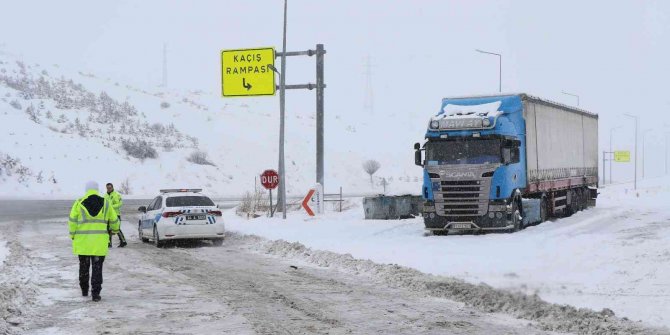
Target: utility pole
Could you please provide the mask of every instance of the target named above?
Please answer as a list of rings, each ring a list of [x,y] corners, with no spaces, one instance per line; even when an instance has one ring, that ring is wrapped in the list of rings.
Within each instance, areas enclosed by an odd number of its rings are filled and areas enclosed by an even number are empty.
[[[635,176],[634,177],[634,189],[637,190],[637,158],[638,148],[637,144],[638,134],[638,116],[636,116],[628,114],[623,115],[634,119],[635,123],[635,146],[634,167],[635,165],[634,172]]]
[[[284,144],[285,140],[284,138],[285,134],[285,87],[286,65],[286,46],[287,24],[287,0],[284,0],[284,10],[283,33],[283,43],[281,59],[280,91],[280,122],[279,165],[278,169],[280,177],[279,180],[279,193],[278,198],[279,205],[282,211],[282,218],[286,220],[286,191],[285,182],[287,178],[285,168]]]

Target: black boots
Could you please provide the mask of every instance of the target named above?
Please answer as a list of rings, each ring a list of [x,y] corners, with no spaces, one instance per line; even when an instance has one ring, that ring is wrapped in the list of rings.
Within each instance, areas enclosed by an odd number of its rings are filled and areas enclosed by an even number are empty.
[[[92,301],[97,302],[99,302],[101,300],[101,296],[99,295],[93,295],[92,297]]]
[[[123,241],[122,240],[118,246],[120,248],[122,248],[126,246],[127,244],[127,242]]]
[[[88,297],[88,289],[86,289],[82,288],[82,296],[86,297],[87,295]]]

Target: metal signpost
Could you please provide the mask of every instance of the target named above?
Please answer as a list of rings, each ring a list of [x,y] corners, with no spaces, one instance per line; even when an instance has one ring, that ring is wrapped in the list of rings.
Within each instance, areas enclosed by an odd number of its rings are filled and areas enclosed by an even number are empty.
[[[284,149],[285,121],[285,89],[316,89],[316,180],[320,185],[324,185],[324,89],[326,85],[324,81],[324,56],[326,52],[322,44],[316,44],[316,50],[286,52],[287,14],[287,0],[284,0],[284,11],[282,52],[275,53],[274,48],[264,48],[229,50],[225,50],[221,52],[222,66],[222,96],[230,97],[273,95],[279,88],[280,102],[280,123],[278,173],[281,177],[279,181],[278,210],[282,211],[284,220],[286,218],[286,178]],[[295,85],[286,85],[286,56],[310,56],[316,56],[316,84],[311,83]],[[281,66],[279,70],[274,66],[275,57],[281,57]],[[276,86],[274,74],[280,75],[280,84]]]
[[[280,73],[280,80],[281,84],[276,87],[280,90],[280,98],[285,89],[305,89],[312,90],[316,89],[316,182],[323,186],[324,182],[324,90],[327,86],[324,82],[324,56],[326,53],[323,44],[317,44],[315,50],[296,51],[290,52],[278,52],[275,57],[282,57],[282,60],[289,56],[316,56],[316,84],[312,83],[289,85],[285,84],[284,76]],[[280,183],[280,193],[282,193],[282,197],[280,200],[280,207],[284,208],[283,201],[285,195]],[[272,67],[271,68],[276,71],[276,68]]]
[[[268,169],[263,172],[260,177],[262,186],[269,190],[270,210],[270,217],[273,217],[274,209],[272,199],[272,190],[278,186],[280,178],[278,173],[274,170]]]

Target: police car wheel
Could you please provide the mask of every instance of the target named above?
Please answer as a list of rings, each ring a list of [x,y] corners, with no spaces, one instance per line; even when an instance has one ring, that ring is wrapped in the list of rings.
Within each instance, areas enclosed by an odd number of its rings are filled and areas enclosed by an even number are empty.
[[[140,222],[138,225],[138,235],[141,241],[143,242],[147,242],[148,240],[148,238],[144,237],[143,234],[142,227]]]
[[[153,234],[154,244],[156,247],[160,248],[164,246],[164,242],[162,241],[160,241],[156,226],[154,226]]]

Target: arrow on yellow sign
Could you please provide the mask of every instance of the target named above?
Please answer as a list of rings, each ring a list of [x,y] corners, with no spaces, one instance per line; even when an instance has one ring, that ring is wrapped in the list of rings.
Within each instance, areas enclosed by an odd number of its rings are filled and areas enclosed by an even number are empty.
[[[248,92],[252,87],[252,85],[246,82],[246,78],[243,78],[243,88],[244,86],[247,90]]]

